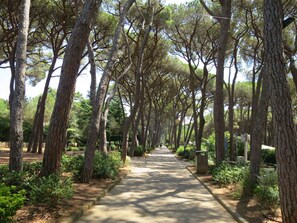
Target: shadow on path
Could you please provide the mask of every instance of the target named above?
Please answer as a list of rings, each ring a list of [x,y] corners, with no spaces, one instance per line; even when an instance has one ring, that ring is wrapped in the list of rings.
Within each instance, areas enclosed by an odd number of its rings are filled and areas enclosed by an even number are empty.
[[[116,186],[113,190],[96,205],[88,211],[86,215],[76,222],[78,223],[95,222],[121,222],[125,223],[148,222],[154,222],[171,223],[169,222],[190,223],[204,222],[229,223],[236,222],[229,214],[208,192],[186,169],[186,163],[175,158],[165,146],[157,149],[145,159],[132,159],[133,168],[132,173],[120,184]]]

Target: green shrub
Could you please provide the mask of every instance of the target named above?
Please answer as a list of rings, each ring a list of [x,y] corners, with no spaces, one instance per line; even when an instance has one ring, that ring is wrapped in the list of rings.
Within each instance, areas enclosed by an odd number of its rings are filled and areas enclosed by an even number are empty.
[[[38,175],[42,168],[42,162],[33,162],[31,163],[24,163],[23,166],[23,171],[26,172],[31,175]]]
[[[214,133],[212,134],[206,139],[202,139],[201,149],[208,152],[208,157],[209,163],[215,163],[215,135]]]
[[[153,147],[147,147],[146,150],[147,153],[151,153],[154,149]]]
[[[226,162],[223,162],[223,163],[211,170],[213,181],[217,184],[223,186],[223,185],[227,185],[237,183],[244,181],[245,177],[246,177],[247,167],[238,166],[234,165],[231,165]]]
[[[0,178],[0,183],[2,183],[7,186],[14,186],[16,190],[16,191],[20,191],[24,189],[28,189],[29,182],[33,180],[36,176],[37,175],[32,175],[28,173],[23,171],[22,172],[10,171],[12,172],[8,172]]]
[[[83,166],[84,158],[82,155],[73,156],[63,155],[62,158],[62,165],[63,171],[68,172],[72,172],[74,180],[79,180],[80,178],[81,171]]]
[[[134,151],[134,156],[140,156],[140,157],[144,155],[145,151],[145,148],[142,146],[137,146]]]
[[[270,207],[274,208],[278,206],[279,204],[279,194],[277,180],[277,175],[276,171],[262,171],[262,172],[259,178],[258,186],[256,187],[254,192],[256,197],[262,205],[266,207]]]
[[[113,143],[111,144],[109,145],[111,146],[109,146],[112,151],[116,150],[117,148],[117,146]]]
[[[261,152],[261,156],[264,163],[276,164],[276,155],[275,150],[269,149],[262,149]]]
[[[76,151],[80,151],[80,147],[71,146],[67,146],[69,147],[66,147],[66,151],[74,151],[72,152]]]
[[[194,160],[195,158],[195,147],[191,146],[187,146],[185,150],[184,147],[185,146],[181,146],[177,149],[176,153],[177,155],[185,158],[186,159]]]
[[[113,178],[119,173],[119,169],[122,165],[121,157],[119,152],[115,151],[113,152],[112,152],[107,155],[99,152],[95,154],[93,166],[93,177],[98,178]]]
[[[25,191],[23,190],[16,192],[16,190],[15,186],[8,187],[3,184],[0,184],[0,222],[3,223],[10,222],[18,209],[19,209],[23,206],[25,199]]]
[[[0,165],[0,182],[2,178],[6,176],[9,171],[8,165]]]
[[[71,178],[60,178],[60,176],[56,174],[53,174],[47,177],[42,177],[38,178],[30,184],[30,188],[29,197],[30,201],[34,204],[44,204],[50,207],[52,207],[56,206],[61,202],[72,197],[73,195],[73,182]]]

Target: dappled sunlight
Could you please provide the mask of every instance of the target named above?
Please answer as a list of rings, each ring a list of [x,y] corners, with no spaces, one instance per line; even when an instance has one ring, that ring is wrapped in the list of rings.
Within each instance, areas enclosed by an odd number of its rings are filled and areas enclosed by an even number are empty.
[[[132,223],[136,222],[147,223],[172,222],[176,223],[181,222],[193,223],[202,222],[211,222],[230,223],[235,222],[233,219],[211,195],[207,191],[186,169],[186,164],[178,160],[166,149],[156,149],[151,155],[146,158],[131,160],[134,167],[131,174],[121,183],[112,190],[109,195],[100,201],[98,205],[91,209],[85,217],[78,221],[79,223],[88,222],[115,222]]]
[[[136,167],[138,168],[133,168],[133,172],[136,173],[142,173],[155,172],[155,171],[149,168],[144,168]]]

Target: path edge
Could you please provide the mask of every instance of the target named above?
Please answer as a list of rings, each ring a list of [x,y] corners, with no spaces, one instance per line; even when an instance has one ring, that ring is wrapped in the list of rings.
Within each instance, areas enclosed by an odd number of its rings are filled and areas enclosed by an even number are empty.
[[[201,180],[197,174],[192,171],[191,170],[189,167],[186,167],[188,171],[192,174],[192,176],[198,180],[205,188],[225,209],[237,222],[242,223],[248,223],[248,221],[243,218],[238,212],[225,201],[217,195],[213,193],[211,189],[208,187],[207,183],[205,183]]]
[[[70,216],[58,218],[59,219],[54,219],[46,222],[49,223],[73,223],[77,221],[81,217],[92,207],[98,203],[102,198],[106,196],[109,191],[110,191],[117,185],[121,182],[131,173],[131,169],[126,172],[121,174],[118,178],[114,180],[114,182],[97,195],[95,200],[86,202],[82,205],[80,209],[72,213],[71,214]]]

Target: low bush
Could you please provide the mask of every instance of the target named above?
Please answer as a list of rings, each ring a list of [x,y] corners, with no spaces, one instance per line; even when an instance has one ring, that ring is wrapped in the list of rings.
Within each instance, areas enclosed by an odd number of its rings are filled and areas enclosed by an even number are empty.
[[[63,155],[62,158],[62,167],[63,171],[68,172],[72,172],[73,174],[74,180],[78,180],[79,179],[83,164],[84,158],[82,155],[73,156]]]
[[[52,207],[56,206],[62,202],[63,201],[72,197],[73,195],[73,182],[71,178],[63,178],[56,174],[53,174],[47,177],[42,177],[38,178],[30,184],[30,188],[29,197],[30,201],[34,204],[44,204],[47,206]]]
[[[144,155],[145,151],[145,148],[142,146],[137,146],[134,151],[134,156],[140,156],[140,157]]]
[[[154,149],[153,147],[147,147],[146,150],[147,153],[151,153]]]
[[[261,152],[261,156],[264,163],[276,164],[276,155],[275,150],[269,149],[262,149]]]
[[[38,175],[42,168],[42,162],[33,162],[31,163],[24,163],[23,166],[23,171],[26,172],[31,175]]]
[[[109,149],[112,151],[116,150],[117,148],[117,146],[113,143],[109,145]]]
[[[16,213],[17,210],[21,208],[24,204],[25,198],[25,190],[17,191],[15,186],[5,186],[2,182],[0,185],[0,222],[2,223],[11,222],[12,218]]]
[[[1,180],[4,176],[6,176],[6,175],[9,171],[8,165],[0,165],[0,182]]]
[[[74,151],[79,151],[82,149],[79,147],[71,146],[67,146],[69,147],[66,147],[66,151],[71,151],[76,152]]]
[[[187,146],[185,150],[184,147],[185,146],[181,146],[177,149],[176,153],[177,155],[185,158],[186,159],[194,160],[195,158],[195,147],[191,146]]]
[[[100,152],[96,153],[94,158],[93,169],[93,177],[98,178],[114,178],[119,173],[119,169],[123,164],[121,160],[121,157],[119,152],[115,151],[113,152],[111,152],[107,155]]]
[[[27,172],[21,171],[23,172],[10,171],[12,172],[6,172],[6,174],[2,174],[4,175],[0,178],[0,183],[2,183],[7,186],[14,186],[14,187],[16,191],[20,191],[24,189],[27,190],[30,183],[36,176],[37,175],[32,175]]]
[[[223,162],[223,163],[216,167],[215,167],[211,170],[213,181],[217,184],[221,186],[242,182],[245,180],[247,173],[248,170],[247,167],[232,165],[228,164],[227,162]]]
[[[262,171],[260,176],[259,179],[258,186],[256,187],[254,192],[257,199],[263,206],[267,207],[271,207],[273,208],[278,207],[279,203],[279,193],[277,179],[277,175],[276,171]]]

